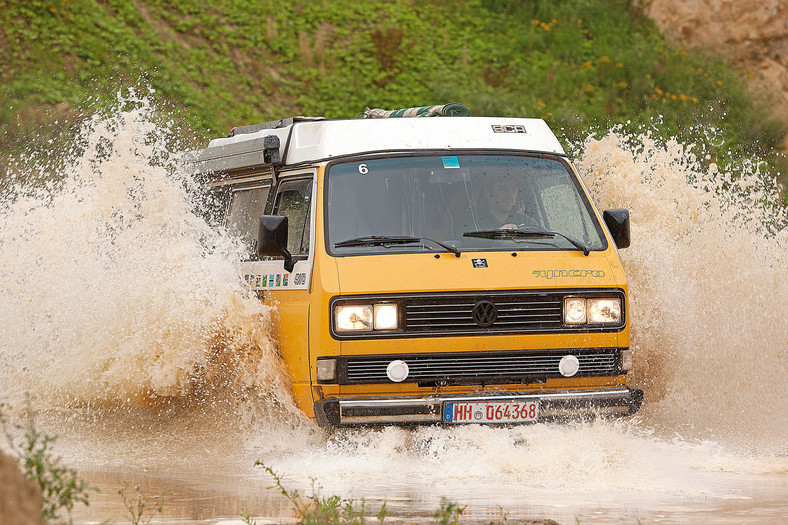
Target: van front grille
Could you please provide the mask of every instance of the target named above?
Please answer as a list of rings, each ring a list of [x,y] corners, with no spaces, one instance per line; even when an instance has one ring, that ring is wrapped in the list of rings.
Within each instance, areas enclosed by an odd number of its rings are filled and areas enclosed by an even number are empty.
[[[621,289],[563,289],[535,290],[526,290],[457,292],[445,292],[342,296],[333,298],[331,304],[332,317],[336,305],[393,303],[399,306],[399,327],[393,330],[335,331],[333,316],[331,322],[331,335],[337,339],[355,339],[499,335],[574,332],[614,332],[622,330],[626,325],[626,297]],[[606,325],[568,325],[563,323],[563,305],[565,297],[620,297],[622,315],[619,323]]]
[[[531,293],[500,296],[451,296],[424,298],[413,298],[406,301],[404,309],[404,329],[409,332],[471,332],[508,331],[525,332],[542,329],[560,329],[562,325],[562,308],[563,294],[535,294]],[[480,326],[474,316],[474,309],[480,301],[487,301],[495,306],[495,318],[489,326]]]
[[[579,360],[579,368],[576,376],[608,376],[622,373],[618,362],[619,350],[614,348],[600,349],[501,352],[492,353],[472,352],[441,354],[420,354],[373,356],[352,356],[340,358],[338,364],[339,380],[340,384],[363,383],[390,383],[386,370],[391,361],[402,360],[407,364],[409,372],[405,382],[454,384],[485,384],[511,382],[528,382],[561,376],[558,366],[562,358],[567,355],[573,355]]]

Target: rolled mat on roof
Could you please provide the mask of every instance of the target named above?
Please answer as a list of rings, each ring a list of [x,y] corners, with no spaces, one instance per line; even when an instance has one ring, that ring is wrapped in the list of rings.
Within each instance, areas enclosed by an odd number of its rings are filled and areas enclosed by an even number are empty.
[[[366,108],[363,113],[363,118],[385,118],[408,117],[458,116],[470,116],[470,111],[464,104],[458,103],[447,103],[449,104],[407,108],[394,110],[374,109]]]

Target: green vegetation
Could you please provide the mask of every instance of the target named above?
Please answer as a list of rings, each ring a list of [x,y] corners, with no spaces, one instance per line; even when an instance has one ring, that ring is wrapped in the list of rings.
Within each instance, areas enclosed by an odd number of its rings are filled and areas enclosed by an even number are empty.
[[[120,87],[154,88],[163,107],[177,115],[184,131],[198,139],[223,134],[233,126],[302,114],[352,118],[367,106],[389,108],[457,101],[467,104],[474,115],[529,116],[544,118],[573,142],[585,137],[589,130],[617,123],[630,130],[653,129],[657,136],[709,143],[710,155],[763,158],[784,170],[775,157],[785,125],[769,120],[767,109],[755,107],[743,92],[738,74],[721,63],[668,44],[634,1],[624,0],[521,1],[517,0],[370,0],[349,3],[332,0],[257,1],[253,2],[186,0],[36,0],[13,2],[0,0],[0,94],[5,102],[0,109],[0,152],[18,151],[46,122],[71,120],[83,110],[111,103]]]
[[[467,507],[461,507],[456,503],[454,503],[442,497],[441,506],[433,515],[438,525],[459,525],[461,516]]]
[[[278,474],[258,460],[254,466],[262,466],[267,473],[273,478],[275,485],[269,488],[275,489],[291,502],[297,514],[300,523],[307,525],[364,525],[368,517],[365,503],[362,499],[360,504],[350,500],[343,499],[338,496],[322,497],[313,484],[313,492],[311,496],[301,496],[297,490],[289,491],[282,485],[282,476]],[[375,517],[382,524],[387,514],[385,502]],[[247,515],[242,515],[245,522],[251,525],[255,523],[253,519]]]
[[[352,500],[343,499],[336,495],[327,498],[320,496],[313,479],[312,496],[301,496],[297,490],[290,491],[285,488],[282,482],[282,476],[258,460],[254,466],[262,466],[267,474],[273,478],[274,485],[267,488],[276,490],[292,503],[297,515],[298,523],[302,525],[364,525],[368,519],[373,518],[381,525],[384,521],[388,513],[385,502],[376,516],[368,516],[364,500],[359,503]],[[440,506],[432,515],[434,525],[460,525],[466,507],[442,497]],[[502,508],[499,519],[489,521],[487,525],[558,525],[555,521],[546,519],[542,520],[510,521]],[[249,514],[242,514],[243,521],[248,525],[256,525],[256,521]]]
[[[166,502],[166,498],[158,497],[151,498],[143,494],[138,484],[133,487],[134,495],[128,494],[128,485],[124,483],[124,487],[117,492],[119,494],[127,511],[132,525],[148,525],[152,522],[153,518],[162,513]]]
[[[77,471],[61,464],[61,459],[52,452],[52,445],[57,438],[43,433],[36,427],[30,400],[27,399],[24,409],[24,424],[11,423],[4,414],[0,405],[0,424],[12,451],[16,455],[25,476],[39,486],[43,497],[43,508],[42,515],[45,520],[60,522],[65,511],[70,523],[72,510],[77,503],[88,505],[88,498],[92,489],[85,480],[81,479]],[[15,431],[23,433],[18,440],[14,436]]]

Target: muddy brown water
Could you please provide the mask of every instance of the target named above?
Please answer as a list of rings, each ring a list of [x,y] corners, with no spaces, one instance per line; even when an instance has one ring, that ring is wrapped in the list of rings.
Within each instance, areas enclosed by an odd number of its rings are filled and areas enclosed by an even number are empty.
[[[61,430],[56,450],[101,492],[92,494],[90,507],[76,507],[74,523],[130,522],[118,491],[125,486],[132,500],[137,485],[149,504],[164,496],[164,508],[155,523],[239,523],[243,512],[261,523],[294,520],[294,507],[272,487],[273,479],[255,463],[258,459],[282,475],[285,488],[305,495],[340,496],[364,504],[372,516],[385,501],[393,521],[431,522],[444,497],[465,507],[464,520],[485,523],[506,517],[509,521],[550,518],[560,523],[721,523],[780,523],[788,514],[788,457],[728,449],[714,442],[654,433],[648,410],[636,420],[606,420],[511,427],[437,427],[344,429],[329,435],[302,420],[238,405],[231,417],[226,406],[161,415],[138,410],[86,411],[64,410],[37,415],[41,428]]]
[[[61,429],[80,428],[78,440],[71,431],[65,432],[58,449],[100,492],[91,497],[91,506],[76,508],[74,523],[129,522],[118,488],[138,486],[149,502],[162,495],[166,503],[157,523],[238,523],[243,512],[262,522],[287,522],[295,517],[293,506],[273,488],[273,479],[261,468],[253,465],[259,459],[283,475],[285,488],[308,496],[316,490],[322,496],[338,495],[364,504],[373,516],[384,501],[394,521],[431,522],[444,497],[465,507],[464,520],[485,523],[506,517],[510,521],[550,518],[560,523],[728,523],[780,523],[788,514],[788,458],[731,452],[714,443],[656,436],[644,429],[644,421],[602,421],[562,424],[541,424],[504,428],[474,427],[452,428],[430,427],[343,430],[328,436],[308,425],[279,422],[277,426],[218,428],[206,433],[182,432],[178,425],[156,424],[136,430],[112,431],[106,423],[119,415],[101,415],[101,430],[79,418],[63,422],[59,416],[45,423]],[[127,424],[126,415],[115,423]]]
[[[632,339],[635,361],[632,382],[647,391],[643,410],[633,419],[499,427],[485,426],[354,429],[327,434],[302,417],[289,400],[286,372],[276,357],[275,338],[268,329],[272,309],[251,298],[238,275],[239,246],[195,214],[194,184],[171,157],[168,131],[153,123],[151,101],[136,97],[123,102],[124,110],[87,121],[73,152],[57,167],[37,165],[34,158],[23,159],[0,192],[0,400],[18,408],[29,391],[41,430],[59,436],[55,451],[101,491],[91,496],[91,506],[75,508],[74,523],[129,522],[118,489],[138,485],[146,498],[167,497],[157,523],[230,523],[244,512],[266,523],[292,520],[293,506],[269,487],[273,481],[255,462],[259,460],[283,475],[286,488],[311,495],[313,484],[324,495],[362,500],[374,512],[385,501],[392,517],[409,522],[428,522],[444,497],[466,507],[466,519],[481,522],[548,518],[563,523],[780,523],[788,520],[788,325],[784,306],[788,301],[788,236],[775,188],[753,161],[728,174],[706,159],[701,145],[657,144],[647,134],[629,138],[612,131],[587,139],[575,163],[600,209],[623,207],[631,209],[633,245],[620,253],[629,277]],[[58,181],[44,188],[30,183],[43,177]]]

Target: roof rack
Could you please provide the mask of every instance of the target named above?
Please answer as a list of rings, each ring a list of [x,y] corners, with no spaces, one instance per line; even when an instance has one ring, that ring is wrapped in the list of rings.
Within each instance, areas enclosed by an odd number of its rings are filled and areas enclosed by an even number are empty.
[[[326,120],[328,120],[324,117],[295,116],[253,125],[235,127],[231,129],[228,136],[231,137],[241,134],[255,133],[262,130],[269,129],[277,129],[286,127],[298,122],[308,122]]]

